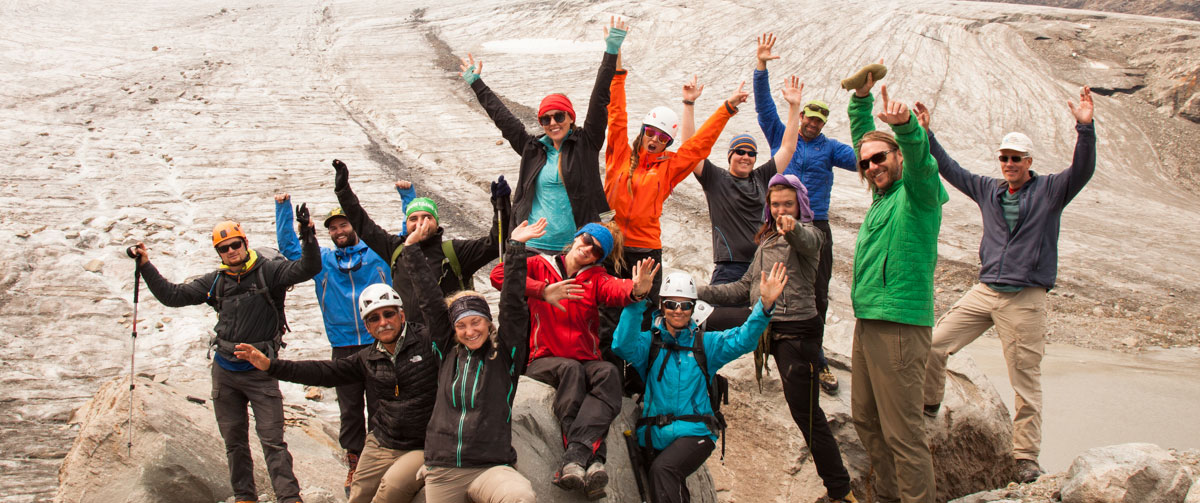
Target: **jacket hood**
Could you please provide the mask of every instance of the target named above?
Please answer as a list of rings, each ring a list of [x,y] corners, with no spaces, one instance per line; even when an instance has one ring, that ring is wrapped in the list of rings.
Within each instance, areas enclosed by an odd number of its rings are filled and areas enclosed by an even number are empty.
[[[652,314],[652,330],[658,330],[663,340],[678,342],[687,340],[690,345],[694,339],[695,332],[698,328],[694,321],[689,320],[689,325],[685,328],[680,330],[678,336],[672,336],[665,324],[665,321],[660,310],[655,310]]]
[[[789,174],[775,174],[769,181],[768,186],[783,185],[789,186],[795,189],[799,210],[800,221],[805,223],[812,222],[814,218],[814,214],[810,206],[807,189],[797,176]],[[763,221],[774,227],[774,220],[771,214],[769,200],[764,206]]]

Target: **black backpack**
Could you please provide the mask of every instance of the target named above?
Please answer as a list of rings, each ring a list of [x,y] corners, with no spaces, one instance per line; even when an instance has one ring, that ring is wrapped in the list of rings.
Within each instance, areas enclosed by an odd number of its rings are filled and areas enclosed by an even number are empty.
[[[722,440],[721,460],[725,454],[725,431],[727,424],[724,416],[720,409],[722,403],[728,404],[728,379],[718,374],[710,378],[704,346],[704,331],[698,327],[694,339],[694,346],[680,346],[662,339],[660,329],[654,327],[651,331],[652,337],[647,366],[648,375],[661,350],[674,351],[690,351],[703,375],[713,414],[663,415],[640,417],[637,422],[637,426],[647,426],[645,433],[645,446],[651,446],[649,426],[665,426],[675,421],[703,422],[713,431],[718,433]],[[656,377],[647,376],[647,381],[652,378],[661,381],[665,368],[665,361],[660,367]]]

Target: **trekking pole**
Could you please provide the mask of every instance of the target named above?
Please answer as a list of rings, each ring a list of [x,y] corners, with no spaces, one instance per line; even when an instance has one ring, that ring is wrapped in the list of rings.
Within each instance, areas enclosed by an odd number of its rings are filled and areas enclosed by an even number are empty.
[[[140,283],[140,267],[137,261],[137,256],[134,252],[135,247],[129,247],[126,251],[127,255],[135,260],[133,295],[133,316],[131,338],[129,395],[130,396],[128,422],[127,425],[128,430],[127,451],[127,455],[131,456],[133,433],[133,427],[132,422],[133,418],[134,396],[135,361],[138,317],[137,317]]]
[[[503,222],[502,213],[499,208],[494,208],[496,220],[497,220],[498,234],[498,246],[500,263],[503,264],[506,247],[504,242],[503,229]]]

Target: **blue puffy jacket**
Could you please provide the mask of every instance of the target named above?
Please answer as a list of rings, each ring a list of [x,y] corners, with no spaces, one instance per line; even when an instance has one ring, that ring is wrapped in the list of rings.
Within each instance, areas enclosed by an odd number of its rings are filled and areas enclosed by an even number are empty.
[[[326,334],[332,347],[339,347],[372,344],[376,341],[367,331],[358,310],[357,300],[360,293],[370,284],[379,283],[392,285],[390,265],[361,241],[347,248],[320,248],[322,270],[313,278],[317,298],[321,306]],[[291,200],[276,204],[276,231],[279,249],[285,257],[294,260],[302,254],[300,244],[292,224],[294,220]]]
[[[660,350],[654,364],[648,365],[652,333],[639,331],[648,301],[644,300],[625,306],[613,336],[612,351],[633,366],[647,384],[642,416],[647,417],[662,415],[708,415],[713,413],[710,402],[705,380],[691,352]],[[749,318],[742,326],[722,331],[706,332],[703,340],[710,379],[722,367],[738,357],[755,349],[760,337],[770,321],[770,315],[764,312],[761,301],[756,303]],[[655,450],[663,450],[678,438],[693,436],[706,436],[715,441],[718,435],[701,422],[675,421],[665,426],[643,426],[638,428],[637,438],[644,447],[645,428],[651,428],[651,441]],[[695,343],[693,334],[697,327],[692,322],[674,338],[664,326],[662,318],[656,313],[654,317],[654,329],[659,331],[663,341],[690,347]],[[660,368],[666,366],[661,381],[657,378]]]
[[[850,171],[857,172],[855,151],[850,146],[820,134],[814,139],[810,141],[799,135],[796,150],[784,173],[798,176],[807,189],[811,207],[815,220],[827,220],[834,174],[832,170],[834,166]],[[753,74],[753,85],[758,122],[768,141],[773,156],[780,148],[785,129],[785,125],[780,118],[775,104],[771,96],[768,71],[756,69]]]

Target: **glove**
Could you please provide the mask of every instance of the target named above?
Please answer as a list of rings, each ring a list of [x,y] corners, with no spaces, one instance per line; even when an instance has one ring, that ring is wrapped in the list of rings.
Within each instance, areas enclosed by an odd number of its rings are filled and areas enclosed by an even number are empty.
[[[494,202],[499,199],[509,197],[511,194],[511,189],[508,183],[505,179],[503,175],[500,175],[497,181],[491,183],[491,200]]]
[[[476,66],[472,64],[462,75],[463,79],[465,80],[468,85],[471,85],[480,78],[480,74],[476,72]]]
[[[310,227],[311,222],[310,213],[307,207],[306,203],[296,206],[295,218],[298,224],[301,236],[311,235],[315,234],[315,229]]]
[[[613,28],[609,30],[607,38],[605,39],[606,47],[606,52],[610,54],[617,54],[624,39],[628,31],[616,28]]]
[[[347,189],[348,187],[348,169],[344,162],[336,159],[331,162],[335,170],[335,191]]]

